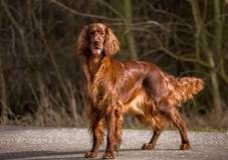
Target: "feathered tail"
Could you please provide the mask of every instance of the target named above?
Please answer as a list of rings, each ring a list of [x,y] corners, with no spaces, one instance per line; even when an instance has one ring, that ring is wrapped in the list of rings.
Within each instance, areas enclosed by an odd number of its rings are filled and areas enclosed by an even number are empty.
[[[190,77],[174,78],[174,77],[169,75],[167,78],[169,79],[171,91],[168,97],[169,97],[169,100],[171,100],[173,105],[178,106],[179,106],[183,103],[193,98],[193,96],[202,90],[203,90],[204,86],[204,83],[202,79],[195,77]]]

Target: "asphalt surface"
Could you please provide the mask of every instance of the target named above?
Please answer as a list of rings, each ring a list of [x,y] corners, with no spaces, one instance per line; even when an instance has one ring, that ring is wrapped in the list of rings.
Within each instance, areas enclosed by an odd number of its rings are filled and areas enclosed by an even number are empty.
[[[90,149],[91,141],[87,129],[67,128],[36,128],[0,127],[0,160],[87,160],[84,158],[84,153]],[[158,143],[155,149],[150,151],[144,151],[140,150],[142,144],[149,141],[152,132],[143,130],[124,130],[123,141],[120,150],[117,155],[116,159],[125,160],[228,160],[228,132],[189,132],[189,136],[192,148],[187,151],[183,151],[179,150],[180,140],[179,133],[176,131],[164,131],[158,141]],[[96,159],[100,159],[104,151],[104,146],[103,146]]]

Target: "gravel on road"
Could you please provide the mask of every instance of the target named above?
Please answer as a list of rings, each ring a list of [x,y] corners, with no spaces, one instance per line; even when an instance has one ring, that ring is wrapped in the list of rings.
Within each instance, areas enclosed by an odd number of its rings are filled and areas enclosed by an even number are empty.
[[[39,128],[17,127],[0,127],[0,160],[87,160],[84,158],[84,153],[90,149],[91,143],[91,139],[87,129],[69,128]],[[164,131],[159,139],[157,144],[154,150],[144,151],[140,149],[142,145],[150,140],[152,132],[147,130],[138,130],[124,129],[123,139],[120,150],[117,155],[116,159],[125,160],[228,160],[228,132],[189,132],[189,136],[191,144],[191,149],[186,151],[179,150],[180,138],[178,131]],[[98,155],[97,159],[101,158],[104,151],[104,145],[103,145]]]

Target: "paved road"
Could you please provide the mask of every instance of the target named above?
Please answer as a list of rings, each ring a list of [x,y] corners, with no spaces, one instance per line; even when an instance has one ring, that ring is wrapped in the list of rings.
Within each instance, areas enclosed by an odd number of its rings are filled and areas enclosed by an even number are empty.
[[[0,127],[0,160],[87,160],[83,157],[85,152],[90,148],[90,141],[87,129],[65,128],[18,128]],[[151,135],[151,131],[139,130],[124,130],[123,140],[120,151],[118,154],[116,159],[125,160],[228,160],[228,133],[212,132],[190,132],[189,135],[192,145],[192,149],[188,151],[182,151],[178,150],[180,142],[178,131],[164,131],[159,140],[156,149],[151,151],[144,151],[140,150],[141,145],[149,140]],[[104,150],[104,146],[98,156],[101,157]]]

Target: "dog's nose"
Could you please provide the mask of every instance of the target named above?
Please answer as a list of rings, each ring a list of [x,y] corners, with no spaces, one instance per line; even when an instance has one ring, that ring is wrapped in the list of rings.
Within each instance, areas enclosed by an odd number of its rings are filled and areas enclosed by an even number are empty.
[[[94,42],[95,45],[98,45],[99,43],[98,39],[97,41],[96,39]]]
[[[99,36],[95,36],[94,39],[95,42],[99,41]]]
[[[99,37],[95,37],[94,42],[94,44],[98,45],[101,41],[100,41]]]

